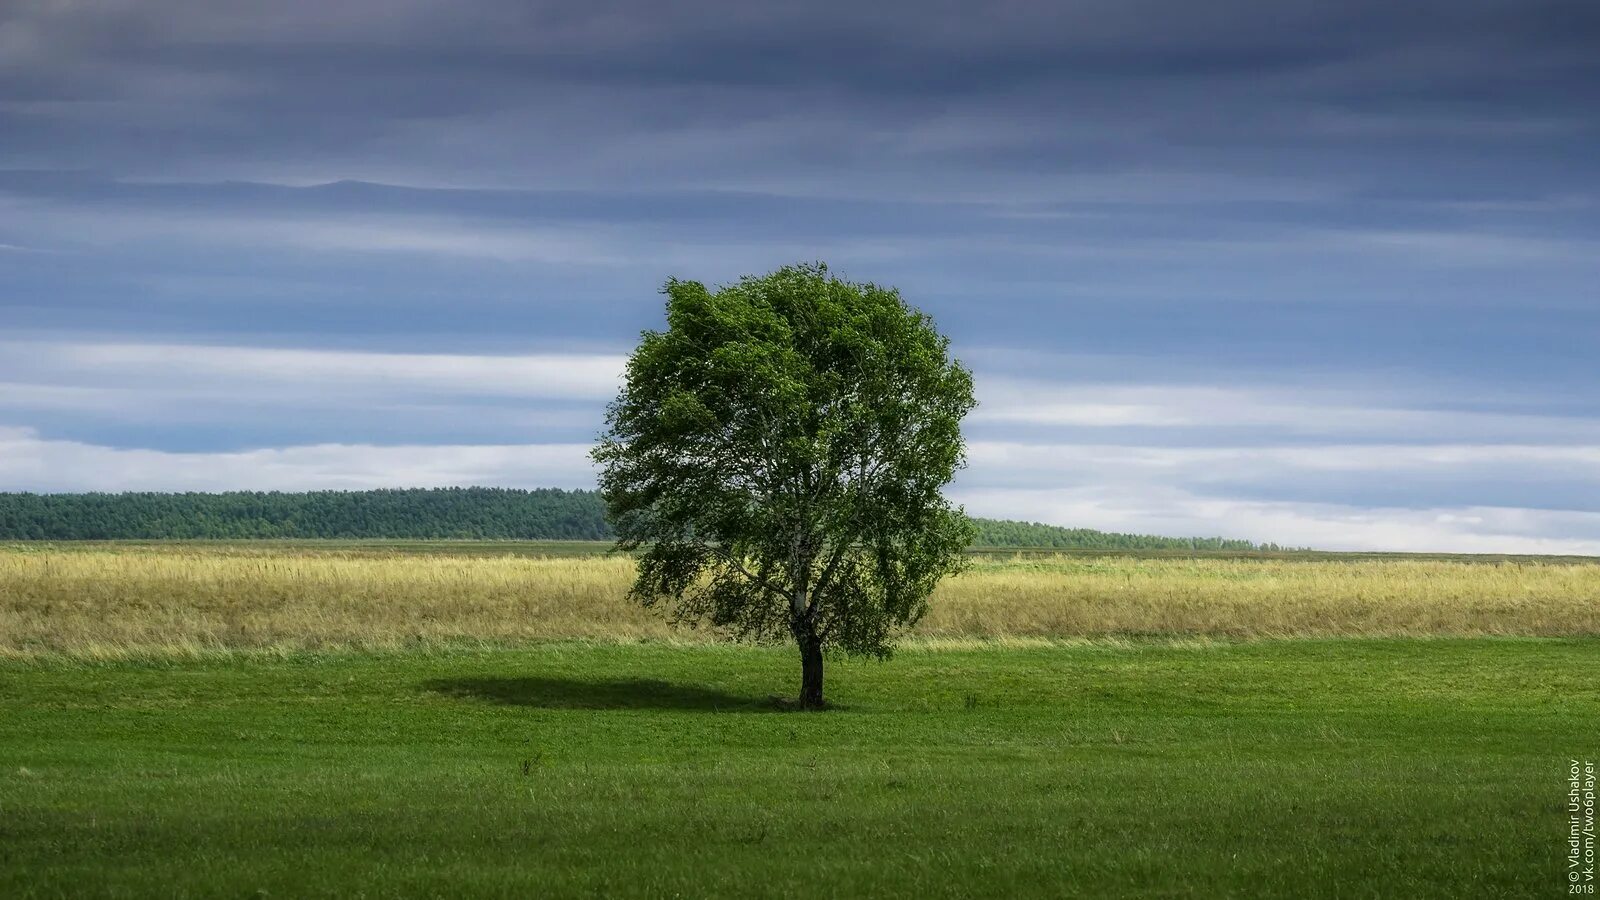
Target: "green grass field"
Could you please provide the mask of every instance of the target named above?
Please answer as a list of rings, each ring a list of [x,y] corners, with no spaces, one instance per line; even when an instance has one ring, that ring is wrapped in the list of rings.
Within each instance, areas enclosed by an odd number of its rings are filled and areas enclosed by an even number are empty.
[[[768,695],[793,693],[794,653],[741,647],[555,643],[514,650],[250,655],[96,663],[44,658],[0,663],[0,897],[103,896],[1005,896],[1472,897],[1565,895],[1566,763],[1598,751],[1597,638],[1066,642],[1032,648],[910,649],[887,663],[833,662],[829,713],[781,712]]]

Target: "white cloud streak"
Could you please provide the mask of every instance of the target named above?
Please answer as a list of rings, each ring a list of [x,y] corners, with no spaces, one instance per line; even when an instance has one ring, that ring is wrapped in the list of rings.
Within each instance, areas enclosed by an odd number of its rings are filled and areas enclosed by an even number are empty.
[[[93,406],[101,390],[134,401],[142,394],[166,397],[257,399],[281,398],[288,402],[365,395],[517,397],[601,402],[616,393],[626,361],[621,354],[542,353],[511,355],[416,354],[178,344],[113,343],[0,342],[0,377],[8,381],[0,406],[21,403],[38,409],[55,401],[70,407]]]
[[[1383,473],[1493,465],[1539,467],[1570,464],[1589,480],[1600,480],[1600,445],[1439,444],[1349,444],[1293,446],[1217,447],[1156,447],[1117,445],[1035,444],[977,440],[969,445],[969,456],[975,469],[1040,477],[1068,472],[1089,473],[1098,479],[1143,478],[1152,473],[1178,474],[1198,478],[1209,472],[1228,475],[1323,471]]]
[[[45,491],[108,491],[141,490],[182,491],[355,489],[481,485],[528,487],[592,487],[594,478],[586,444],[475,445],[408,445],[326,444],[229,452],[182,452],[115,448],[74,441],[44,439],[28,428],[0,428],[0,486]]]
[[[1283,435],[1336,435],[1382,441],[1402,436],[1409,440],[1486,442],[1491,441],[1600,442],[1600,423],[1590,418],[1471,409],[1430,407],[1427,397],[1404,396],[1394,388],[1381,393],[1297,387],[1293,390],[1216,385],[1111,383],[1086,381],[1067,384],[994,377],[979,380],[980,406],[971,415],[972,423],[1027,428],[1094,428],[1133,427],[1179,429],[1247,428],[1268,430]]]

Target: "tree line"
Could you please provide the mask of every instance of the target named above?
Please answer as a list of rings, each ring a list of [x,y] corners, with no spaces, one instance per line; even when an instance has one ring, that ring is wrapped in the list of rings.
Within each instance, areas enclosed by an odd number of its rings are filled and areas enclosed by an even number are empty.
[[[468,487],[353,491],[178,493],[90,493],[68,494],[0,493],[0,540],[229,539],[313,538],[362,539],[611,540],[614,536],[598,491]],[[1016,521],[975,518],[975,546],[1068,549],[1180,549],[1233,550],[1276,549],[1248,541],[1218,538],[1179,538],[1117,533]]]
[[[359,538],[425,539],[548,539],[601,540],[611,538],[603,504],[595,491],[550,489],[467,488],[391,489],[359,491],[171,493],[0,494],[0,540]]]
[[[1029,522],[974,518],[977,529],[976,546],[1071,549],[1158,550],[1283,550],[1275,544],[1257,544],[1248,540],[1213,537],[1191,537],[1185,538],[1106,532],[1084,528],[1072,528]]]

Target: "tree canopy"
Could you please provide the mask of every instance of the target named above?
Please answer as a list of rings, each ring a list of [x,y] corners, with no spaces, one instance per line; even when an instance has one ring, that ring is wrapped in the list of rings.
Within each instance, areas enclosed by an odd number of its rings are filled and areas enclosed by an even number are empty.
[[[918,620],[937,581],[960,568],[975,531],[964,513],[947,502],[941,491],[965,461],[960,422],[974,404],[972,374],[949,355],[949,343],[927,316],[907,305],[895,289],[840,280],[821,265],[798,265],[711,291],[698,281],[667,282],[667,328],[643,334],[594,456],[620,549],[642,551],[633,596],[647,604],[669,601],[680,619],[712,625],[754,641],[793,637],[803,655],[801,705],[822,705],[822,650],[883,657],[891,652],[895,633]]]

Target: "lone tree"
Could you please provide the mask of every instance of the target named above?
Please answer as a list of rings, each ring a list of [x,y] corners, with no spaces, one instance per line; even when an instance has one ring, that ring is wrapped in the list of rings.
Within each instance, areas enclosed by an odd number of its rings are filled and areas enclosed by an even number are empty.
[[[627,367],[625,385],[607,413],[607,429],[593,453],[620,550],[643,550],[631,596],[649,606],[669,600],[679,621],[708,622],[744,640],[794,639],[802,658],[801,707],[823,706],[823,650],[885,658],[898,631],[917,622],[938,579],[961,568],[974,531],[969,520],[940,493],[965,460],[960,421],[974,405],[971,373],[953,358],[929,317],[908,306],[894,289],[839,280],[818,264],[790,266],[713,291],[696,281],[667,281],[667,330],[645,332]]]

